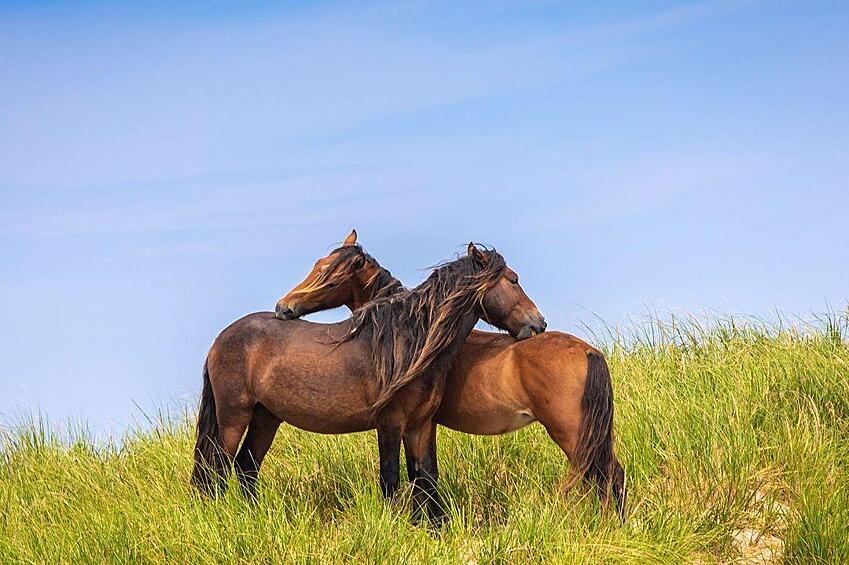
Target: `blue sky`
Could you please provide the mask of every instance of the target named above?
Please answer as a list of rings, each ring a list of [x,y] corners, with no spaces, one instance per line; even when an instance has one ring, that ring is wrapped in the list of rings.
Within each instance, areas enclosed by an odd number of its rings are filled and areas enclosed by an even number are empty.
[[[95,431],[117,433],[156,407],[197,397],[204,354],[220,328],[249,311],[266,310],[354,226],[365,248],[410,285],[424,278],[427,267],[458,252],[470,238],[497,246],[554,328],[577,333],[595,314],[615,324],[643,311],[805,315],[847,305],[849,192],[849,33],[849,3],[717,0],[705,2],[418,2],[250,4],[149,2],[142,8],[109,3],[2,3],[0,11],[0,319],[6,330],[0,344],[0,422],[37,410],[55,422],[84,419]],[[340,319],[335,311],[316,319]]]

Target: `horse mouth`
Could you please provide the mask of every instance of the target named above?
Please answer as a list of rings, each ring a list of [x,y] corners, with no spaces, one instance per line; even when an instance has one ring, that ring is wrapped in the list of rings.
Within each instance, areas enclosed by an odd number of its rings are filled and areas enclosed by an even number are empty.
[[[540,333],[544,332],[546,328],[546,324],[544,320],[542,320],[538,323],[530,323],[525,325],[515,336],[516,340],[521,340],[529,338],[537,335]]]
[[[296,319],[299,317],[297,312],[291,308],[278,304],[275,309],[275,318],[282,320],[289,320]]]
[[[523,340],[535,336],[538,332],[533,328],[529,325],[525,325],[514,337],[518,340]]]

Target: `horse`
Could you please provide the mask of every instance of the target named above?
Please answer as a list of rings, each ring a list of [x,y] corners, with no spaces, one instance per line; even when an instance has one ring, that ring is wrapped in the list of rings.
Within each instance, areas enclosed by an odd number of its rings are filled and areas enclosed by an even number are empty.
[[[574,336],[552,330],[520,342],[504,334],[473,330],[462,345],[448,376],[442,401],[435,414],[436,422],[457,431],[482,435],[500,435],[516,430],[536,421],[542,424],[551,438],[563,452],[573,468],[573,476],[564,486],[565,493],[582,479],[595,487],[603,506],[607,508],[612,490],[620,519],[624,521],[626,497],[625,473],[613,451],[613,396],[609,370],[604,356],[600,351]],[[277,302],[277,317],[288,319],[344,305],[354,312],[373,299],[403,292],[403,285],[357,244],[357,235],[354,229],[341,246],[318,260],[306,278]],[[408,456],[407,469],[412,481],[415,460]]]
[[[518,337],[545,330],[544,317],[517,282],[517,276],[496,250],[480,249],[470,242],[467,255],[436,267],[426,281],[417,287],[370,302],[341,323],[321,324],[300,320],[281,321],[271,312],[252,313],[238,320],[218,334],[206,358],[196,432],[195,459],[191,482],[203,493],[213,495],[223,491],[230,469],[234,464],[243,492],[253,497],[259,469],[280,424],[284,422],[309,431],[334,435],[377,429],[382,494],[390,499],[400,487],[398,477],[400,444],[403,437],[408,457],[416,470],[413,476],[413,513],[417,519],[426,508],[428,517],[437,524],[444,516],[436,491],[436,458],[429,445],[435,435],[433,417],[442,397],[447,371],[460,345],[480,318]]]

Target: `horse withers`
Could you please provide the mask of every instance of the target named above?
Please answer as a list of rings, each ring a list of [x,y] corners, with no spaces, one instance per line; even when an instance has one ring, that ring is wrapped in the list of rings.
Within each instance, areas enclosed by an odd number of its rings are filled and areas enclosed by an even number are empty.
[[[257,312],[235,322],[218,335],[207,356],[197,428],[193,482],[202,492],[217,492],[226,485],[226,476],[233,461],[243,490],[253,495],[259,468],[282,421],[313,432],[336,434],[377,429],[382,493],[389,498],[398,490],[399,451],[402,437],[412,466],[414,511],[425,509],[432,520],[438,521],[443,513],[436,492],[436,453],[429,449],[435,435],[433,416],[442,398],[446,374],[464,339],[480,318],[519,337],[544,330],[544,318],[516,281],[516,275],[495,250],[483,250],[470,243],[466,256],[436,268],[423,284],[371,302],[344,321],[333,324],[319,324],[301,320],[280,321],[273,313]]]
[[[621,520],[625,515],[626,488],[624,471],[613,451],[613,393],[607,364],[601,352],[572,335],[551,331],[521,342],[503,334],[473,330],[464,342],[448,375],[442,401],[434,416],[437,422],[455,430],[472,434],[493,435],[508,433],[536,421],[540,422],[571,463],[574,471],[564,490],[568,490],[582,478],[595,485],[603,504],[607,506],[612,492]],[[304,280],[278,301],[276,309],[279,318],[299,316],[344,305],[354,311],[376,297],[386,297],[403,291],[403,285],[358,245],[356,231],[352,231],[342,246],[316,261],[312,270]],[[408,472],[413,468],[414,461],[407,459]]]

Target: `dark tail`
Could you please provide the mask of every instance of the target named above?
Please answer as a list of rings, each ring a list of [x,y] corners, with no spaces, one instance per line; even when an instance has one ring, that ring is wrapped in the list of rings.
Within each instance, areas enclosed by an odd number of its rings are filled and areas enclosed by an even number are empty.
[[[577,474],[567,487],[569,488],[582,478],[597,487],[599,496],[603,503],[607,503],[612,492],[620,518],[625,519],[626,490],[624,470],[615,456],[613,446],[613,393],[609,370],[604,356],[595,352],[589,352],[587,375],[582,401],[582,411],[579,435],[575,458]]]
[[[205,362],[203,372],[203,383],[196,430],[197,435],[194,456],[194,466],[192,476],[192,484],[204,494],[215,494],[220,483],[221,469],[221,450],[219,446],[219,429],[216,412],[216,405],[209,377],[207,362]]]

